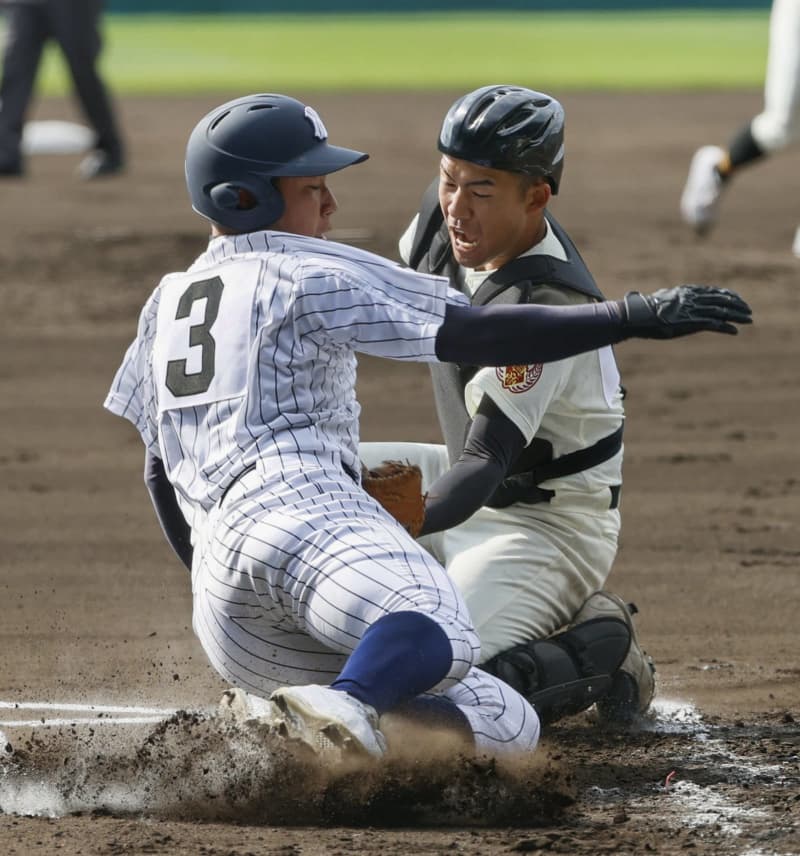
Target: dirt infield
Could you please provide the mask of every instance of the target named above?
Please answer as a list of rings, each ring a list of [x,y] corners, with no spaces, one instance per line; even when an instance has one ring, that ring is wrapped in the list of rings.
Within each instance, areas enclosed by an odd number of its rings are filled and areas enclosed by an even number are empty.
[[[163,272],[184,268],[205,244],[205,226],[188,208],[182,178],[183,141],[195,120],[220,99],[128,100],[120,104],[131,147],[131,170],[121,178],[85,185],[73,179],[73,157],[41,156],[31,161],[28,179],[2,183],[0,423],[0,725],[16,751],[0,757],[0,852],[12,854],[404,854],[597,853],[800,854],[800,654],[798,650],[800,470],[797,451],[800,264],[789,251],[800,218],[798,154],[784,154],[741,175],[725,201],[722,227],[702,242],[687,234],[677,215],[679,193],[694,146],[721,140],[760,105],[760,93],[566,96],[568,150],[563,190],[552,209],[570,231],[608,297],[689,281],[722,284],[739,290],[753,305],[756,324],[737,338],[705,335],[673,343],[624,343],[617,352],[628,395],[622,544],[609,587],[637,603],[642,640],[658,665],[657,715],[633,733],[603,731],[585,714],[547,731],[535,761],[515,768],[455,758],[427,765],[419,757],[399,759],[380,771],[325,772],[266,737],[223,729],[207,716],[224,688],[191,634],[189,580],[163,541],[141,482],[142,448],[131,427],[101,410],[102,400],[134,329],[139,308]],[[339,237],[395,257],[395,241],[437,165],[434,143],[438,122],[455,95],[336,96],[295,93],[319,107],[334,140],[373,153],[371,161],[336,178]],[[359,381],[364,439],[438,440],[426,369],[362,360]],[[41,101],[37,118],[75,118],[69,102]]]

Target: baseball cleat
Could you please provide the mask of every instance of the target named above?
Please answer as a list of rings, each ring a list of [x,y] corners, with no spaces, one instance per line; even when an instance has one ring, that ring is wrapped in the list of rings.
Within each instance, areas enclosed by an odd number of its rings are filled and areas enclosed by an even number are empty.
[[[217,709],[217,716],[240,723],[256,720],[271,722],[276,716],[276,707],[266,699],[252,695],[239,688],[231,688],[223,693]]]
[[[632,616],[638,611],[634,604],[627,604],[618,596],[606,591],[598,591],[588,598],[574,618],[572,626],[597,617],[615,617],[624,620],[630,629],[631,641],[628,653],[618,671],[614,674],[612,684],[607,694],[597,701],[597,709],[600,719],[606,722],[628,724],[648,710],[655,693],[655,668],[652,658],[643,651],[639,643]]]
[[[13,752],[13,748],[10,742],[3,731],[0,731],[0,755],[5,754],[10,754]]]
[[[378,726],[378,715],[374,709],[344,692],[318,685],[309,685],[296,687],[286,687],[275,691],[270,698],[283,716],[282,731],[287,737],[298,739],[308,745],[321,756],[332,756],[340,759],[346,756],[368,756],[379,759],[386,753],[386,741]]]
[[[692,159],[687,179],[680,202],[680,209],[683,220],[699,234],[703,234],[716,224],[718,217],[719,202],[724,186],[722,178],[717,168],[725,156],[724,150],[717,146],[709,146],[698,148]]]
[[[792,247],[792,251],[795,258],[800,259],[800,226],[798,226],[795,234]]]

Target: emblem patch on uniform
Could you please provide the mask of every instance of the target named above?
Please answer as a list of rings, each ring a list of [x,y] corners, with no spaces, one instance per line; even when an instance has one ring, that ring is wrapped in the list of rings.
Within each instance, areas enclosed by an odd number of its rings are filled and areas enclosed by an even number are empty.
[[[320,117],[314,109],[306,105],[304,113],[305,117],[311,122],[314,130],[314,136],[319,140],[323,141],[327,139],[328,135],[327,131]]]
[[[503,387],[513,393],[521,393],[525,392],[533,387],[541,377],[543,369],[543,364],[539,363],[530,365],[515,365],[496,368],[496,374]]]

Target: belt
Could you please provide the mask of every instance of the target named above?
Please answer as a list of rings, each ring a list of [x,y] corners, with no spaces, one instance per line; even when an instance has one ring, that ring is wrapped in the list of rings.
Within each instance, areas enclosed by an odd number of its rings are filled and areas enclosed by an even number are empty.
[[[256,464],[255,462],[245,467],[236,475],[233,478],[226,487],[218,502],[218,506],[222,504],[230,491],[243,476],[256,469]]]
[[[254,462],[244,468],[238,473],[233,478],[228,484],[224,490],[218,502],[218,506],[222,504],[230,491],[242,477],[256,469],[257,463]],[[343,471],[358,485],[359,479],[357,475],[349,466],[342,464]]]

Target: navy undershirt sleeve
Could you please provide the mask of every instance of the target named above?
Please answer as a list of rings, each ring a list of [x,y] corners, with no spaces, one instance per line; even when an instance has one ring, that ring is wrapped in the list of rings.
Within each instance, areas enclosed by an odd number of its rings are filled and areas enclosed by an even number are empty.
[[[427,495],[424,523],[420,534],[427,534],[451,528],[466,520],[491,498],[525,446],[525,439],[517,426],[484,394],[474,418],[462,453],[453,466],[430,486]]]
[[[146,450],[144,479],[162,529],[171,547],[184,565],[191,571],[193,552],[190,535],[190,528],[185,519],[178,504],[173,486],[169,481],[161,459],[149,451]]]
[[[454,304],[447,304],[444,320],[436,337],[436,355],[440,361],[485,366],[497,366],[555,361],[622,341],[633,334],[625,325],[625,310],[621,300],[565,306],[548,306],[535,304],[517,305],[466,306]]]

